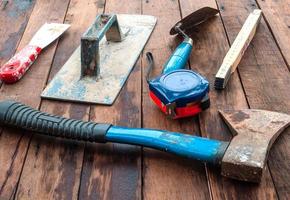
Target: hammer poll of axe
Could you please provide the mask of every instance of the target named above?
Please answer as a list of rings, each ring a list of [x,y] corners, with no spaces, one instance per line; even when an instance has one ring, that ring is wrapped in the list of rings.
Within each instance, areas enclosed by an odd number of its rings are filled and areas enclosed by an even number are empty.
[[[268,153],[271,146],[282,131],[290,125],[290,115],[270,111],[249,109],[234,111],[220,111],[221,115],[229,127],[234,136],[230,142],[214,140],[185,134],[160,130],[121,127],[108,124],[102,124],[91,122],[85,122],[78,120],[65,118],[44,113],[14,101],[2,101],[0,104],[0,124],[15,127],[37,132],[45,135],[100,143],[111,142],[136,145],[152,148],[171,153],[176,155],[198,160],[215,165],[221,165],[221,174],[227,177],[244,181],[255,182],[260,182],[267,160]]]

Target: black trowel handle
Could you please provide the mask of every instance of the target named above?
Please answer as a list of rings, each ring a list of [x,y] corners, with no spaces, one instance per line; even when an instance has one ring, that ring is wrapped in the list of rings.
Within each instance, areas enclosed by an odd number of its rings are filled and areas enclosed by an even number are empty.
[[[109,124],[99,124],[91,122],[84,122],[79,120],[69,119],[44,113],[19,103],[12,101],[2,101],[0,104],[0,124],[6,125],[14,127],[18,127],[24,129],[41,133],[47,135],[61,137],[71,139],[75,139],[84,141],[99,142],[105,142],[105,136],[107,132],[111,125]]]

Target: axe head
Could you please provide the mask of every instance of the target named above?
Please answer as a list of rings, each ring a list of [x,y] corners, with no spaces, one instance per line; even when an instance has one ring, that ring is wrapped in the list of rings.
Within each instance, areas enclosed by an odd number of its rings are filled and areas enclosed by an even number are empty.
[[[233,111],[219,111],[234,136],[229,145],[222,159],[221,167],[222,175],[232,178],[245,181],[256,182],[260,182],[267,160],[268,153],[275,140],[283,130],[289,126],[290,122],[290,115],[270,111],[249,109]]]

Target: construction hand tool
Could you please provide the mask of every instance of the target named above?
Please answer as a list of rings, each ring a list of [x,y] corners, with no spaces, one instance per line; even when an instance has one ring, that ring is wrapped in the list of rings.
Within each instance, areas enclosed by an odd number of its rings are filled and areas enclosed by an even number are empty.
[[[224,89],[231,75],[236,69],[243,55],[254,36],[259,22],[262,14],[262,11],[258,9],[255,9],[248,17],[245,22],[233,43],[230,49],[226,55],[223,61],[221,66],[218,71],[215,77],[215,81],[214,85],[215,89],[220,90]]]
[[[234,136],[230,142],[216,140],[161,130],[120,127],[109,124],[100,124],[92,122],[87,122],[55,116],[35,110],[22,104],[12,101],[2,101],[0,104],[0,123],[4,125],[21,128],[39,133],[45,135],[100,143],[113,142],[126,144],[139,145],[175,154],[181,156],[221,166],[222,175],[239,180],[255,182],[260,182],[267,160],[268,153],[275,140],[283,130],[289,126],[290,122],[290,115],[274,112],[262,110],[254,110],[248,109],[236,111],[219,111],[226,122]]]
[[[90,103],[112,105],[122,88],[140,55],[154,28],[157,21],[155,17],[146,15],[102,14],[96,17],[95,21],[83,35],[81,38],[81,45],[74,52],[61,69],[47,86],[41,95],[43,98],[67,101]]]
[[[21,78],[34,62],[43,49],[55,40],[64,32],[71,26],[67,24],[45,23],[37,32],[33,37],[29,44],[16,54],[5,64],[0,68],[0,78],[3,82],[8,83],[14,83],[21,79]]]
[[[165,114],[173,119],[192,116],[197,114],[210,107],[210,102],[208,94],[209,90],[209,82],[202,76],[194,71],[185,69],[187,63],[192,49],[193,41],[186,33],[199,24],[214,16],[218,13],[218,10],[208,7],[204,7],[194,12],[175,24],[170,31],[170,35],[176,34],[180,34],[184,39],[182,43],[178,45],[178,46],[163,67],[162,74],[154,79],[149,80],[149,74],[153,66],[153,57],[151,53],[147,53],[147,58],[150,64],[147,77],[150,92],[150,96],[153,101]]]

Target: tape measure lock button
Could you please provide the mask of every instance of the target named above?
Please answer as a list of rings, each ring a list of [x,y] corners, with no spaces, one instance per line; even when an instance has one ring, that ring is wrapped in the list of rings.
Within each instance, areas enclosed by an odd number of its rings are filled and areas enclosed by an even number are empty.
[[[166,105],[166,114],[170,116],[170,117],[174,119],[174,117],[175,119],[177,115],[176,114],[175,109],[176,107],[176,103],[174,102],[172,103],[170,103]]]

